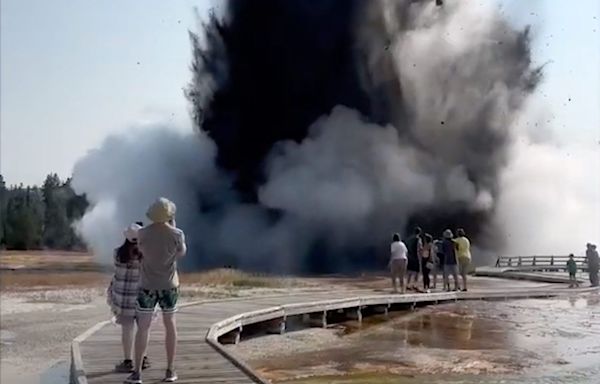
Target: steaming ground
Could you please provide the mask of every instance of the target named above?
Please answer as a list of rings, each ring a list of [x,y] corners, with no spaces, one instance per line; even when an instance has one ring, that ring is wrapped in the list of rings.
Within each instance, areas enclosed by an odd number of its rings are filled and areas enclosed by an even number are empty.
[[[192,105],[193,125],[187,135],[172,127],[150,127],[107,139],[98,149],[81,159],[75,166],[72,183],[77,192],[86,194],[92,206],[78,228],[100,258],[109,263],[112,249],[122,241],[121,229],[133,221],[144,219],[145,208],[158,196],[166,196],[178,203],[177,223],[185,230],[191,248],[187,266],[219,266],[229,264],[244,268],[284,272],[337,272],[380,264],[386,256],[390,233],[406,232],[417,222],[437,236],[445,227],[465,227],[478,251],[474,256],[475,264],[488,264],[497,253],[581,253],[587,241],[596,241],[600,228],[600,187],[589,175],[598,166],[599,147],[577,148],[568,143],[544,143],[516,123],[528,119],[527,101],[541,79],[541,69],[532,65],[528,30],[515,31],[491,3],[473,5],[465,1],[447,1],[443,8],[430,1],[411,2],[340,0],[323,1],[321,7],[304,7],[302,1],[228,2],[221,16],[213,16],[203,29],[204,37],[192,34],[194,58],[193,79],[187,93]]]

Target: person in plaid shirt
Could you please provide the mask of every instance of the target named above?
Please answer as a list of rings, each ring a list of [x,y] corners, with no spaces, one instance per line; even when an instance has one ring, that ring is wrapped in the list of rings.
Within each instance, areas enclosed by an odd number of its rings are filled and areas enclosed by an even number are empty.
[[[137,238],[138,230],[141,229],[141,223],[131,224],[124,232],[125,241],[119,248],[115,249],[114,254],[115,271],[112,279],[107,291],[107,301],[115,318],[115,322],[121,325],[122,335],[122,345],[125,359],[114,368],[118,372],[128,373],[133,370],[132,354],[136,314],[136,301],[138,290],[140,271],[140,264],[142,256],[137,245]],[[148,368],[149,364],[147,357],[144,357],[143,369]]]

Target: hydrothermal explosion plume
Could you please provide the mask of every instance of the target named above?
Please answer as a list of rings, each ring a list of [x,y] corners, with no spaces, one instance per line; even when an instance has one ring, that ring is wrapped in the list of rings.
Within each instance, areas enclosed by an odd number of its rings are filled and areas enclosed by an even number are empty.
[[[192,79],[186,94],[191,103],[195,134],[181,136],[161,129],[138,133],[142,138],[110,139],[99,149],[79,162],[74,171],[74,186],[87,195],[95,205],[79,226],[85,237],[104,254],[120,242],[119,229],[142,216],[149,201],[165,194],[178,202],[178,223],[186,232],[192,247],[188,265],[231,265],[275,271],[337,272],[380,263],[387,257],[388,240],[392,232],[407,232],[417,223],[437,237],[444,228],[464,227],[480,250],[503,251],[510,198],[502,200],[507,178],[505,174],[519,132],[512,127],[542,75],[531,63],[528,29],[519,32],[509,25],[492,2],[447,1],[440,8],[434,1],[306,0],[230,0],[220,14],[212,14],[199,35],[191,33],[193,50]],[[106,170],[121,172],[116,187]],[[500,202],[505,212],[497,213]]]
[[[499,172],[506,165],[511,123],[540,78],[540,70],[531,66],[528,31],[514,31],[491,7],[450,1],[445,7],[436,7],[434,1],[320,1],[317,5],[300,0],[251,2],[242,0],[230,2],[223,20],[214,15],[206,27],[206,46],[194,37],[194,82],[189,92],[197,127],[209,133],[218,146],[218,164],[235,174],[237,188],[251,201],[258,199],[264,206],[305,219],[302,215],[315,206],[321,216],[334,219],[340,209],[347,212],[340,220],[388,233],[407,220],[438,233],[447,226],[463,226],[480,241],[490,241],[481,235],[496,204]],[[317,134],[309,132],[312,121],[332,112],[331,122]],[[368,195],[361,203],[350,198],[361,191]],[[392,127],[388,137],[377,140],[388,123]],[[371,155],[384,158],[388,148],[391,156],[378,162],[369,160]],[[349,214],[363,203],[365,209],[359,216]],[[331,112],[338,104],[359,113],[342,110]],[[416,181],[405,173],[422,178],[421,184],[410,184]],[[360,125],[365,132],[353,131],[353,125]],[[323,205],[317,204],[320,195],[326,195]],[[330,211],[330,200],[340,201]],[[338,126],[341,115],[350,115]],[[392,157],[404,158],[403,162],[393,162]],[[368,225],[373,220],[381,224],[375,227]],[[345,226],[334,221],[328,225]]]

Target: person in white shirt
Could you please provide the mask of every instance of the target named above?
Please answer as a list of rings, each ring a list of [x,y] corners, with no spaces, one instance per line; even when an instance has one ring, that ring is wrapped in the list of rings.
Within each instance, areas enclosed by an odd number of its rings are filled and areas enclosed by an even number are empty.
[[[407,268],[408,259],[407,256],[408,250],[405,244],[400,239],[399,234],[394,234],[392,243],[391,244],[391,252],[389,264],[392,280],[394,292],[398,294],[398,281],[400,286],[400,290],[403,294],[405,291],[405,285],[404,281]]]

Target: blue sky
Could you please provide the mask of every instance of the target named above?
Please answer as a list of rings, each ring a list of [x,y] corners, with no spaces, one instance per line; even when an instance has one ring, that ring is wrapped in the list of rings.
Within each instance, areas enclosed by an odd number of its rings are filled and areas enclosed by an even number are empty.
[[[1,126],[0,169],[8,183],[41,183],[48,172],[57,172],[63,177],[68,176],[76,160],[101,142],[108,134],[126,131],[133,126],[156,120],[172,123],[174,127],[187,127],[187,104],[182,92],[189,79],[190,47],[187,34],[188,29],[195,29],[194,6],[204,13],[212,3],[208,0],[81,1],[71,0],[2,0],[0,27],[0,122]],[[600,143],[600,2],[596,0],[498,0],[503,4],[511,20],[518,25],[533,24],[535,40],[534,55],[538,63],[548,62],[545,81],[536,98],[536,103],[550,118],[550,126],[562,137],[585,143]]]

